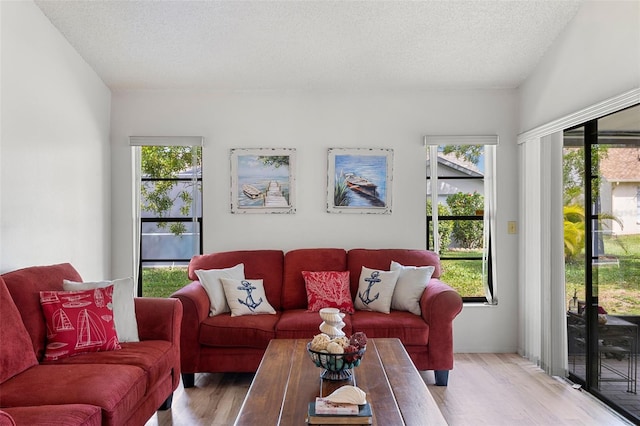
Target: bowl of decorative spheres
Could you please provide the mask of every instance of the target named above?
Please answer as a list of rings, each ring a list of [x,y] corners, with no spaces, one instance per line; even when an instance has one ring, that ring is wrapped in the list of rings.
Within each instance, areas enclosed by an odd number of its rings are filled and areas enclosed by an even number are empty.
[[[361,348],[357,352],[334,353],[330,353],[326,351],[316,351],[311,349],[311,343],[307,343],[307,352],[312,362],[318,367],[323,369],[321,377],[328,380],[345,380],[350,379],[353,373],[352,369],[359,366],[366,350],[366,346]]]

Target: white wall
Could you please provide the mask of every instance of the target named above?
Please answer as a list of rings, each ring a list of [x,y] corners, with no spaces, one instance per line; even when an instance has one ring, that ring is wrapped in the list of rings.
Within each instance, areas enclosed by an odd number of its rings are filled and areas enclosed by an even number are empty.
[[[103,279],[110,271],[110,154],[109,149],[110,91],[79,55],[32,2],[4,2],[0,3],[1,15],[1,98],[0,182],[0,273],[27,266],[71,262],[85,279]]]
[[[498,150],[498,307],[466,306],[455,322],[455,351],[460,352],[514,352],[517,348],[517,237],[506,234],[506,222],[517,218],[517,161],[515,135],[640,85],[640,2],[587,2],[519,91],[519,106],[513,91],[440,91],[417,93],[340,94],[328,93],[203,94],[171,92],[116,93],[113,97],[111,155],[108,148],[110,92],[32,2],[0,2],[1,44],[0,232],[0,273],[27,265],[71,261],[87,280],[132,275],[131,252],[132,247],[131,162],[128,135],[204,135],[205,252],[243,248],[291,248],[320,246],[361,247],[424,247],[424,165],[421,138],[424,134],[499,134],[501,143]],[[231,215],[229,211],[229,172],[228,155],[230,147],[294,147],[298,149],[297,211],[295,215]],[[395,161],[393,214],[388,216],[332,215],[325,213],[327,147],[394,147]]]
[[[602,211],[611,211],[613,215],[619,218],[623,224],[623,228],[615,221],[609,221],[611,231],[616,235],[634,235],[640,233],[640,227],[638,211],[638,193],[640,186],[638,182],[627,183],[623,182],[617,182],[612,186],[608,184],[608,188],[611,194],[606,201],[611,205],[605,207],[610,209]]]
[[[541,162],[545,167],[534,170],[532,176],[541,175],[540,186],[524,180],[525,169],[518,174],[531,201],[532,190],[542,195],[541,203],[530,203],[539,210],[531,209],[523,201],[520,213],[522,228],[532,233],[538,232],[539,238],[523,240],[521,246],[539,255],[540,259],[533,259],[523,251],[520,266],[521,305],[518,311],[521,330],[518,351],[553,372],[566,363],[566,346],[560,343],[567,330],[563,320],[566,306],[561,306],[558,312],[554,297],[563,291],[563,261],[558,247],[558,256],[553,256],[555,236],[562,227],[562,218],[559,212],[556,221],[549,221],[549,212],[554,201],[550,196],[556,190],[560,191],[561,179],[539,174],[539,170],[549,170],[549,162],[544,158],[560,158],[550,150],[554,136],[538,139],[541,125],[546,133],[562,130],[558,123],[579,112],[582,118],[586,110],[595,115],[593,106],[640,87],[640,1],[617,1],[597,2],[589,1],[584,3],[570,24],[549,49],[534,71],[520,88],[520,132],[529,131],[536,136],[522,145],[527,167],[537,163],[529,161],[532,155],[543,155]],[[533,274],[539,274],[539,280],[531,282]]]
[[[520,132],[527,131],[636,88],[640,87],[640,1],[587,1],[582,6],[570,24],[549,49],[535,70],[521,87],[520,116]]]
[[[491,91],[433,91],[420,93],[398,92],[365,94],[351,93],[248,93],[226,94],[164,91],[114,92],[112,102],[112,124],[113,274],[120,276],[132,274],[132,165],[128,137],[132,135],[187,135],[204,136],[203,164],[204,220],[204,251],[270,248],[287,250],[303,247],[384,247],[425,248],[425,158],[422,137],[427,134],[499,134],[498,179],[498,307],[466,307],[456,321],[455,344],[456,351],[515,351],[517,346],[516,323],[517,305],[516,236],[506,234],[506,222],[517,218],[516,96],[513,90]],[[256,147],[284,147],[297,149],[297,213],[290,215],[230,214],[229,149]],[[373,147],[394,148],[393,214],[389,215],[330,214],[326,212],[327,153],[330,147]]]

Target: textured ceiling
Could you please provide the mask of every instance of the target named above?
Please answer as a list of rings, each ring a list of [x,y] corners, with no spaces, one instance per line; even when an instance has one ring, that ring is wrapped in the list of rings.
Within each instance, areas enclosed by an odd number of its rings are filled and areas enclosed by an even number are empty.
[[[35,3],[112,89],[200,89],[225,91],[304,90],[430,89],[437,88],[513,88],[521,84],[579,9],[581,1],[375,1],[56,1],[46,0]]]

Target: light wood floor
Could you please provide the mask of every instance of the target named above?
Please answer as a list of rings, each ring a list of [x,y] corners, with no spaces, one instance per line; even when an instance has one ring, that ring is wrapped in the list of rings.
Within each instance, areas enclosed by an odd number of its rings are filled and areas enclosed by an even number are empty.
[[[618,416],[585,392],[574,389],[564,381],[550,377],[541,370],[516,354],[456,354],[454,370],[450,374],[449,387],[435,387],[432,371],[421,373],[448,423],[452,425],[589,425],[607,426],[632,424]],[[146,426],[163,426],[232,425],[250,385],[253,374],[196,374],[196,387],[184,390],[181,386],[175,391],[172,410],[155,413]]]

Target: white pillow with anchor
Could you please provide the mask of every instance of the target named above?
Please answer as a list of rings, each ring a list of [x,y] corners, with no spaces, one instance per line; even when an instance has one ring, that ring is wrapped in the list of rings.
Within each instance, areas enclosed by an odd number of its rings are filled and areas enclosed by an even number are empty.
[[[358,290],[355,298],[354,305],[357,310],[365,310],[385,313],[389,314],[393,295],[400,272],[399,270],[391,271],[382,271],[369,268],[362,266]]]
[[[262,279],[245,279],[241,280],[225,278],[219,278],[223,286],[226,299],[231,311],[231,316],[237,316],[263,314],[276,314],[275,310],[268,301],[264,289]]]

